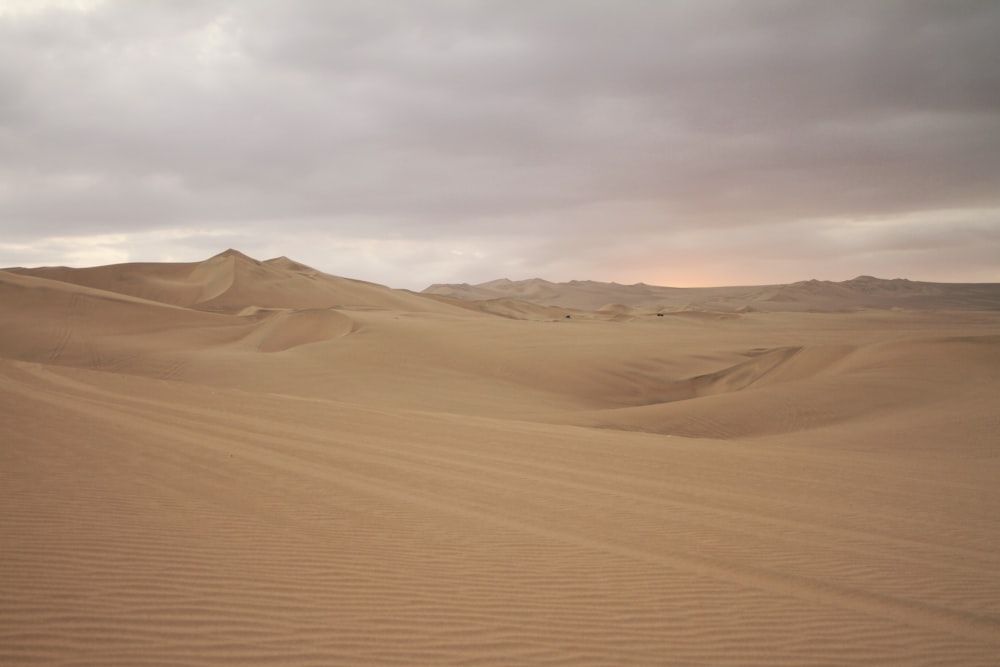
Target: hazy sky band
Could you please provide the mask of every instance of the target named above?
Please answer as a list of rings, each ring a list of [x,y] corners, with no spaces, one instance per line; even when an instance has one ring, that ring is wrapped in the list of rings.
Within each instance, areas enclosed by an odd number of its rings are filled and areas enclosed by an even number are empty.
[[[989,1],[730,2],[442,1],[402,2],[0,2],[0,266],[201,259],[231,245],[259,257],[285,254],[333,273],[416,289],[432,282],[480,281],[498,277],[583,278],[678,285],[780,282],[810,277],[844,279],[860,273],[937,280],[1000,282],[1000,3]]]

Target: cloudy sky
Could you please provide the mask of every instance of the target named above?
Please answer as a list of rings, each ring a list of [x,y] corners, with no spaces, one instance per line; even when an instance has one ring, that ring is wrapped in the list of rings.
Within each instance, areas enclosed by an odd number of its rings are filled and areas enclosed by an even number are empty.
[[[261,260],[283,254],[331,273],[417,290],[433,282],[478,282],[496,278],[588,279],[668,285],[759,284],[813,278],[843,280],[859,274],[943,281],[1000,282],[1000,3],[993,0],[841,0],[837,2],[769,0],[0,0],[0,266],[91,265],[133,261],[196,261],[233,246]]]

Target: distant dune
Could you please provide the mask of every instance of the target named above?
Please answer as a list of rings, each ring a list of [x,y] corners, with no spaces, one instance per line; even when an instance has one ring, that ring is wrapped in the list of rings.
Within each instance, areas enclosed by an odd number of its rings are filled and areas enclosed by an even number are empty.
[[[420,294],[330,275],[283,257],[262,262],[230,249],[203,262],[0,270],[0,664],[244,665],[473,664],[564,665],[996,665],[1000,642],[1000,286],[939,284],[861,277],[848,281],[689,289],[590,282],[493,281],[479,285],[436,285]]]
[[[588,281],[553,283],[539,279],[516,281],[501,279],[476,285],[458,284],[436,284],[425,289],[424,293],[478,301],[503,298],[514,298],[541,305],[594,310],[611,303],[646,309],[679,310],[736,311],[749,309],[777,312],[813,311],[834,312],[868,309],[902,308],[924,310],[956,309],[969,310],[1000,310],[1000,284],[963,284],[919,282],[902,279],[881,279],[868,276],[860,276],[851,280],[836,282],[812,280],[780,285],[692,288],[658,287],[644,284],[626,285]]]

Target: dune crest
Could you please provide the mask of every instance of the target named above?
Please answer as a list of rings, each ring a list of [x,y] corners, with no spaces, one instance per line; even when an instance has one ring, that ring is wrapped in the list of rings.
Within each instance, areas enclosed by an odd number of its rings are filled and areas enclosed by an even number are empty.
[[[187,278],[187,282],[200,287],[198,294],[191,302],[183,305],[192,306],[216,299],[233,287],[236,279],[236,263],[239,259],[238,255],[223,253],[203,262],[197,263]]]
[[[349,335],[356,325],[348,315],[333,309],[308,309],[310,310],[280,311],[268,313],[263,320],[243,342],[262,352],[280,352],[304,345],[327,341]]]

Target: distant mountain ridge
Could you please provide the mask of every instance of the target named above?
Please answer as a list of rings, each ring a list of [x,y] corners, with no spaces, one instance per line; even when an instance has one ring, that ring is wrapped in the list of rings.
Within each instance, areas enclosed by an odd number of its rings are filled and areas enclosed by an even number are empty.
[[[283,256],[260,261],[231,248],[197,263],[132,263],[82,268],[59,267],[11,268],[3,272],[60,282],[182,308],[221,313],[238,313],[247,308],[311,309],[336,307],[385,309],[412,312],[450,312],[456,308],[516,319],[561,319],[569,315],[621,321],[658,314],[730,317],[749,312],[848,312],[867,309],[948,310],[1000,310],[1000,283],[939,283],[860,276],[845,281],[807,280],[787,284],[682,288],[637,283],[630,285],[584,280],[557,283],[539,278],[516,280],[502,278],[478,284],[435,284],[418,293],[328,274]]]
[[[939,283],[915,281],[900,278],[886,279],[863,275],[844,281],[809,280],[773,285],[682,288],[637,283],[632,285],[578,280],[556,283],[538,278],[515,281],[504,278],[477,284],[436,284],[424,289],[422,293],[463,300],[486,301],[501,299],[516,299],[544,306],[589,310],[607,309],[612,306],[672,311],[699,309],[725,312],[768,311],[840,311],[900,308],[920,310],[954,309],[963,310],[1000,310],[1000,283]]]

